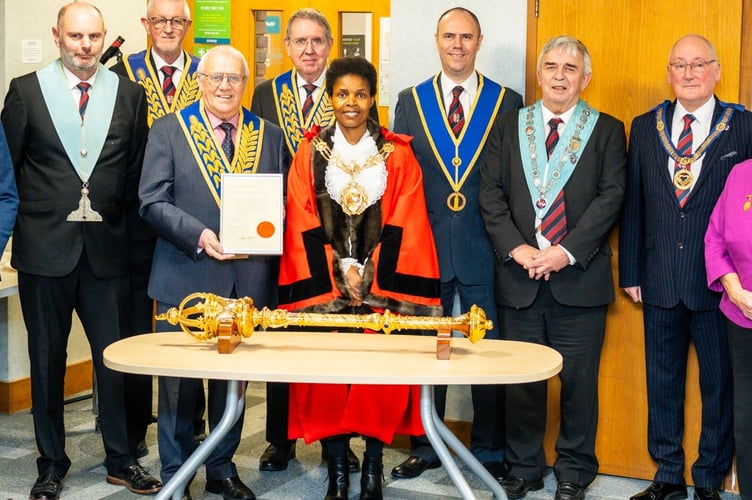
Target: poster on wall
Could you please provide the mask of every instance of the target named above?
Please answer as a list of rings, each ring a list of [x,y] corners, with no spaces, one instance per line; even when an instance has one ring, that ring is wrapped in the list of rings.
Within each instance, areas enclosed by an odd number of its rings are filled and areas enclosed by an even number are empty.
[[[194,30],[194,43],[200,45],[211,45],[230,44],[231,28],[231,0],[195,0],[194,7],[194,18],[193,22]],[[205,53],[206,48],[202,49]]]
[[[341,56],[359,56],[363,57],[365,53],[365,35],[355,35],[351,34],[349,35],[343,35],[341,41]]]

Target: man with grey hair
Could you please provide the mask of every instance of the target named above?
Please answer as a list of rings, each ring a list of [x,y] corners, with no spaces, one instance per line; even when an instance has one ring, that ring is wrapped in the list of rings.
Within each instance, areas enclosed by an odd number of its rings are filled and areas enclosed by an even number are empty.
[[[253,113],[281,127],[292,159],[304,137],[305,131],[317,126],[324,128],[334,124],[335,119],[331,101],[325,90],[325,71],[333,43],[333,39],[329,22],[321,12],[312,8],[303,8],[293,12],[288,21],[284,41],[287,52],[293,63],[294,68],[259,84],[254,91],[251,107]],[[259,467],[260,471],[280,471],[287,468],[289,460],[295,458],[295,441],[288,439],[288,417],[289,383],[267,383],[266,440],[270,443],[260,458]],[[359,460],[348,446],[348,460],[351,472],[359,472]],[[379,121],[375,104],[370,110],[370,118]],[[322,458],[326,458],[322,449]]]
[[[157,303],[158,314],[178,305],[188,295],[198,290],[226,297],[252,297],[258,307],[271,306],[277,275],[277,258],[257,254],[241,259],[225,252],[219,238],[221,177],[216,172],[230,172],[251,175],[257,173],[283,173],[287,158],[281,130],[241,107],[241,101],[248,79],[248,65],[242,54],[232,46],[220,45],[209,50],[201,59],[197,72],[202,100],[155,121],[150,131],[144,161],[148,168],[143,171],[139,187],[140,215],[155,228],[158,235],[148,293]],[[195,448],[192,422],[196,396],[202,380],[159,377],[158,439],[163,481],[168,482]],[[223,495],[223,499],[246,500],[255,498],[254,494],[240,479],[232,458],[239,444],[243,422],[241,418],[206,460],[207,492]],[[227,385],[225,381],[209,380],[208,413],[210,430],[217,425],[223,415]],[[167,331],[174,329],[165,322],[159,322],[156,330]]]
[[[608,304],[614,300],[608,236],[620,212],[626,184],[626,141],[623,123],[604,113],[600,113],[579,97],[592,77],[590,57],[586,47],[578,40],[564,35],[546,43],[538,60],[537,77],[543,99],[517,112],[507,113],[492,131],[481,171],[480,205],[485,224],[498,258],[496,265],[496,297],[505,339],[545,344],[562,353],[560,429],[556,444],[557,455],[553,468],[557,479],[556,500],[581,500],[598,471],[598,461],[595,455],[595,439],[598,416],[598,372]],[[516,499],[543,487],[542,478],[546,465],[543,443],[546,427],[547,382],[507,386],[507,438],[505,456],[510,472],[502,484],[509,498]]]
[[[100,10],[81,0],[61,7],[52,34],[61,56],[39,70],[11,80],[1,116],[15,173],[20,203],[14,232],[11,264],[18,270],[19,295],[28,339],[35,438],[40,455],[37,459],[38,476],[28,498],[38,500],[59,498],[71,461],[66,453],[63,404],[67,346],[74,309],[80,318],[90,347],[99,390],[99,413],[108,482],[123,485],[136,494],[153,494],[162,486],[136,459],[127,440],[123,375],[104,366],[103,349],[126,335],[128,314],[128,249],[147,132],[145,99],[142,88],[106,70],[100,63],[106,30]]]
[[[184,50],[182,45],[191,23],[189,6],[185,0],[149,0],[146,9],[146,16],[141,18],[141,22],[151,42],[149,49],[130,55],[110,68],[114,72],[126,77],[142,86],[147,96],[148,108],[147,118],[149,126],[158,118],[189,105],[201,98],[196,73],[199,60]],[[129,336],[153,331],[153,302],[147,294],[147,289],[156,239],[156,233],[148,224],[136,217],[130,251],[130,268],[131,306]],[[126,407],[129,429],[129,441],[139,457],[149,452],[145,442],[147,429],[152,420],[152,376],[126,374]],[[203,417],[205,406],[204,388],[200,387],[197,402],[194,435],[198,436],[206,432]]]
[[[683,447],[686,373],[690,343],[694,344],[698,362],[702,404],[702,423],[697,456],[690,473],[695,484],[694,499],[720,499],[719,489],[732,462],[734,447],[732,432],[732,386],[728,339],[720,306],[720,295],[708,289],[704,250],[704,239],[710,216],[733,165],[752,157],[752,114],[739,105],[722,102],[714,96],[714,89],[722,74],[716,51],[708,40],[698,35],[685,35],[674,44],[669,55],[667,77],[676,98],[675,102],[666,101],[633,121],[630,136],[628,190],[619,235],[619,284],[634,302],[643,304],[648,410],[648,451],[658,466],[654,479],[647,489],[631,497],[637,500],[666,500],[686,498],[685,455]]]

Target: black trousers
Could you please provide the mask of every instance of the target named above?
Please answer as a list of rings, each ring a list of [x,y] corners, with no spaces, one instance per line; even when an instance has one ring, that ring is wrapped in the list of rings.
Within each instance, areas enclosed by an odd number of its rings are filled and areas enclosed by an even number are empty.
[[[30,360],[33,415],[36,442],[40,455],[36,462],[39,474],[54,473],[66,475],[71,463],[65,451],[65,434],[63,408],[64,394],[64,377],[66,370],[67,346],[74,309],[79,316],[89,343],[99,391],[99,413],[102,437],[106,453],[105,466],[110,473],[136,463],[128,446],[126,426],[123,375],[104,366],[102,352],[110,344],[120,339],[122,330],[127,326],[128,277],[124,275],[105,279],[96,278],[91,269],[84,249],[75,269],[66,277],[54,278],[18,272],[20,302],[28,335],[28,347]]]
[[[694,344],[699,366],[699,381],[702,404],[702,425],[698,447],[698,456],[692,465],[692,477],[696,487],[719,488],[731,464],[733,455],[733,428],[732,419],[733,407],[728,340],[723,317],[719,310],[693,311],[681,303],[671,309],[644,304],[643,309],[645,329],[646,371],[648,402],[648,449],[652,458],[659,465],[654,480],[679,484],[684,483],[685,455],[682,445],[684,430],[684,405],[686,390],[686,371],[690,342]]]
[[[595,441],[598,418],[598,378],[601,350],[604,337],[607,306],[587,307],[573,307],[560,304],[553,297],[548,282],[542,282],[537,296],[532,305],[519,309],[506,307],[502,309],[505,339],[531,342],[549,346],[557,350],[563,357],[563,366],[559,376],[561,382],[560,407],[560,430],[556,443],[557,456],[553,468],[558,481],[573,483],[584,487],[590,484],[596,476],[599,464],[595,454]],[[506,459],[510,467],[510,475],[521,477],[529,481],[536,481],[542,477],[546,464],[543,443],[546,430],[547,404],[547,381],[533,383],[509,385],[507,389],[507,434]]]
[[[130,303],[130,323],[125,336],[128,337],[153,331],[153,300],[148,296],[147,290],[156,238],[131,242]],[[148,426],[151,422],[153,412],[152,408],[153,390],[152,376],[131,374],[125,374],[126,415],[128,426],[128,436],[130,451],[135,455],[137,444],[145,438]]]
[[[729,344],[733,377],[734,419],[734,433],[736,449],[736,462],[739,481],[740,494],[744,500],[752,499],[752,414],[750,410],[752,406],[752,329],[739,326],[727,320],[726,324],[729,337]]]

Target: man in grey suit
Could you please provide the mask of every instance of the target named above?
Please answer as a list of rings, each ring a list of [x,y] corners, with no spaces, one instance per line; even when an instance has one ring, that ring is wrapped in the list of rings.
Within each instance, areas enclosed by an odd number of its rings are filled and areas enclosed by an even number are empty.
[[[598,419],[598,372],[608,304],[614,300],[608,236],[621,210],[626,180],[626,139],[622,122],[596,110],[579,97],[592,78],[589,50],[575,38],[563,36],[547,41],[538,60],[537,76],[543,99],[517,112],[505,114],[491,133],[481,174],[480,209],[497,255],[496,272],[496,300],[500,307],[505,339],[547,344],[562,353],[560,429],[556,444],[557,455],[553,467],[558,483],[555,500],[582,500],[599,467],[594,444]],[[547,382],[507,386],[507,441],[505,458],[510,467],[508,477],[501,483],[510,499],[523,498],[529,491],[543,488],[542,476],[546,466],[543,443],[546,427]]]
[[[270,305],[276,279],[276,256],[250,256],[246,258],[225,253],[219,237],[221,173],[282,173],[286,162],[286,150],[280,129],[242,108],[240,104],[249,73],[248,65],[241,53],[231,46],[217,46],[205,54],[198,66],[199,83],[203,97],[201,101],[155,121],[150,131],[145,156],[145,168],[140,183],[141,216],[156,229],[158,236],[148,294],[157,301],[157,309],[160,313],[178,304],[187,295],[197,291],[208,292],[227,297],[252,297],[259,308]],[[159,377],[158,439],[163,481],[169,481],[193,450],[193,419],[198,380]],[[243,422],[241,418],[206,460],[207,477],[206,490],[228,499],[247,500],[255,497],[252,491],[240,480],[232,458],[239,443]],[[226,382],[211,380],[209,384],[208,410],[210,430],[217,425],[223,413],[226,389]],[[170,326],[160,322],[157,330],[170,330]]]
[[[687,498],[683,444],[686,370],[690,343],[694,344],[698,360],[702,405],[702,424],[697,457],[692,466],[695,499],[720,499],[719,490],[733,457],[731,372],[724,318],[719,309],[720,294],[708,290],[704,253],[704,238],[711,213],[733,166],[752,157],[752,114],[739,105],[722,102],[712,94],[721,74],[717,53],[709,41],[699,35],[687,35],[678,40],[671,49],[666,75],[677,99],[673,102],[666,101],[633,121],[630,137],[628,189],[619,236],[619,267],[620,285],[634,302],[643,302],[648,408],[648,451],[658,466],[654,479],[647,489],[631,497],[637,500],[669,500]]]
[[[499,338],[500,327],[494,300],[493,279],[494,253],[480,214],[478,203],[481,165],[489,130],[504,112],[522,107],[522,98],[518,93],[500,85],[475,70],[475,60],[483,39],[478,19],[471,11],[458,7],[447,10],[439,17],[435,39],[442,67],[441,72],[421,83],[400,92],[395,113],[394,131],[413,136],[412,147],[421,166],[428,213],[439,258],[442,304],[445,315],[451,316],[455,295],[459,295],[461,310],[466,311],[475,303],[483,309],[495,327],[486,333],[486,338]],[[471,387],[474,416],[471,435],[471,451],[498,481],[505,475],[503,460],[505,435],[503,386],[481,385]],[[391,471],[394,478],[411,478],[440,465],[439,459],[425,436],[411,437],[410,457]],[[435,391],[436,410],[440,417],[444,416],[447,386],[436,386]]]
[[[89,343],[99,391],[99,414],[106,455],[107,482],[124,485],[137,494],[157,493],[162,485],[138,463],[127,442],[123,375],[104,366],[101,352],[124,335],[127,327],[128,261],[129,242],[132,237],[130,218],[136,214],[137,190],[147,132],[145,98],[141,87],[106,70],[99,62],[106,32],[100,10],[87,2],[74,2],[61,7],[52,33],[61,57],[35,72],[11,80],[2,115],[18,189],[20,204],[13,237],[12,264],[18,271],[19,293],[28,338],[35,436],[40,456],[37,460],[38,477],[30,492],[30,499],[58,499],[71,462],[66,453],[63,407],[67,344],[73,311],[77,311]]]

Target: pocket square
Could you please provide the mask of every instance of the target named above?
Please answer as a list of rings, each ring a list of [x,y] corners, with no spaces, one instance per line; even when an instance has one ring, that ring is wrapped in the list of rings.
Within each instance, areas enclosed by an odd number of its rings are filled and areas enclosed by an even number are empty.
[[[720,160],[724,160],[727,159],[732,158],[737,155],[737,151],[732,151],[720,157]]]

